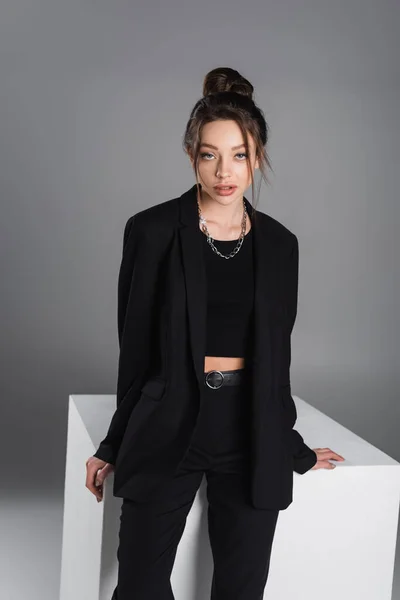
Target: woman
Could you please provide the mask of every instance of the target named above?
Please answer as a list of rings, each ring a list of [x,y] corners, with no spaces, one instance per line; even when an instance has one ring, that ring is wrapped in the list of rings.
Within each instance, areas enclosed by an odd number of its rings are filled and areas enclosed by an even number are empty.
[[[310,449],[293,427],[297,416],[290,388],[290,336],[296,318],[298,278],[298,244],[296,236],[275,219],[255,209],[243,195],[251,182],[254,196],[254,170],[259,167],[265,178],[267,126],[262,112],[253,101],[253,86],[234,69],[221,68],[212,70],[205,78],[203,96],[193,108],[184,137],[184,146],[194,169],[196,184],[180,196],[138,212],[126,223],[118,288],[118,328],[120,347],[116,409],[106,437],[95,454],[87,460],[87,487],[101,501],[105,477],[115,469],[113,495],[123,498],[118,549],[118,583],[112,600],[173,599],[170,579],[176,552],[188,515],[204,473],[207,479],[208,523],[214,566],[211,595],[212,600],[254,600],[262,598],[269,570],[270,556],[278,514],[292,503],[293,470],[302,474],[311,469],[335,468],[329,459],[344,460],[329,448]]]

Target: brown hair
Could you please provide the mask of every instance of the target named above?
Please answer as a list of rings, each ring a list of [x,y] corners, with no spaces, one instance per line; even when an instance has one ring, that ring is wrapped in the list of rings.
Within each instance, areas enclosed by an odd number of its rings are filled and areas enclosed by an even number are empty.
[[[247,155],[247,164],[251,174],[252,188],[252,205],[255,210],[254,197],[254,180],[250,163],[248,133],[252,136],[255,142],[256,156],[259,160],[259,168],[265,182],[269,184],[266,172],[266,166],[273,171],[268,155],[265,148],[268,140],[269,128],[266,122],[263,111],[255,104],[253,97],[254,86],[236,70],[226,67],[212,69],[205,77],[203,84],[203,97],[197,101],[191,112],[186,128],[183,140],[183,148],[192,158],[194,162],[194,170],[199,191],[199,185],[197,171],[202,128],[206,123],[218,120],[234,120],[239,126],[242,132]]]

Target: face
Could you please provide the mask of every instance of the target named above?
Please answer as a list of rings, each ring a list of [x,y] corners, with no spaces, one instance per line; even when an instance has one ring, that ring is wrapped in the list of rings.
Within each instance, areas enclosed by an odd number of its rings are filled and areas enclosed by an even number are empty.
[[[244,142],[240,128],[235,121],[220,120],[208,123],[202,128],[200,150],[198,167],[199,181],[202,187],[202,193],[206,194],[219,203],[226,205],[242,199],[246,189],[251,185],[251,174],[247,164]],[[251,168],[254,175],[254,169],[259,168],[259,161],[255,159],[255,144],[252,136],[248,134]],[[218,184],[226,184],[238,186],[230,196],[219,195],[213,187]]]

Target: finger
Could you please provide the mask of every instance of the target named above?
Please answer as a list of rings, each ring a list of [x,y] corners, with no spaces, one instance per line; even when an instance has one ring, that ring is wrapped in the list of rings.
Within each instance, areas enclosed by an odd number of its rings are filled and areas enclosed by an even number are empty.
[[[95,485],[98,486],[102,486],[108,474],[109,470],[107,469],[107,465],[106,465],[102,468],[97,470],[95,480]]]
[[[105,479],[107,476],[113,469],[112,465],[111,465],[108,463],[102,468],[101,473],[103,475],[103,479]]]
[[[328,469],[332,469],[336,468],[336,465],[335,464],[328,461],[322,461],[328,466],[324,467]]]
[[[337,453],[330,449],[329,450],[329,458],[336,460],[345,460],[343,456]]]
[[[335,452],[330,448],[321,448],[320,451],[328,454],[329,455],[325,458],[331,458],[337,460],[345,460],[343,456]]]
[[[98,485],[98,482],[96,482],[96,471],[93,472],[93,469],[88,468],[87,471],[86,482],[86,486],[89,490],[92,493],[97,497],[99,502],[102,498],[103,484]]]
[[[337,453],[333,452],[334,456],[338,457],[337,458],[337,460],[345,460],[345,458],[341,455]]]
[[[95,495],[99,502],[102,498],[103,494],[103,490],[102,486],[96,486],[93,482],[91,483],[89,482],[86,486],[93,495]]]
[[[98,486],[97,488],[97,492],[96,497],[98,502],[100,502],[103,498],[103,486]]]
[[[322,468],[330,470],[336,468],[336,465],[326,460],[319,460],[313,467],[314,469],[318,469]]]

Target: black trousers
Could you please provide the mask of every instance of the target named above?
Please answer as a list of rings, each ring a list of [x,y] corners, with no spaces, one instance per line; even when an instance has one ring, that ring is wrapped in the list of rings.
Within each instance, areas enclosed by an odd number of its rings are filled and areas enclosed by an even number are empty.
[[[279,511],[253,508],[249,495],[250,428],[249,383],[212,389],[204,385],[201,409],[189,450],[174,475],[162,488],[155,499],[147,503],[138,503],[129,499],[123,499],[121,510],[118,552],[118,581],[111,600],[174,600],[170,580],[178,545],[183,533],[188,515],[204,475],[207,481],[208,519],[208,530],[214,565],[210,596],[211,600],[262,600],[268,575],[272,545]]]

